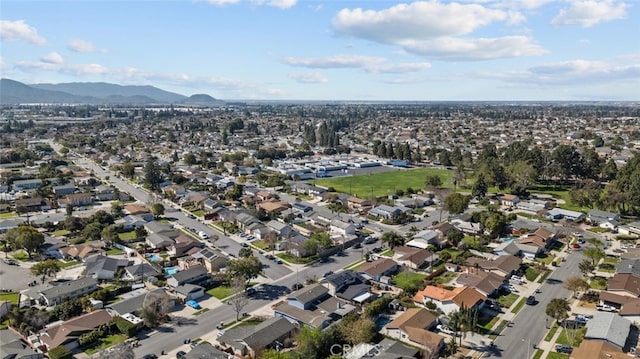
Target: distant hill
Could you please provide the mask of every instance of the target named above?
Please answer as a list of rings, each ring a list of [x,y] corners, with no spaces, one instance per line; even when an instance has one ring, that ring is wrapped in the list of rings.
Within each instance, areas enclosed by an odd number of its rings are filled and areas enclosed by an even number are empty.
[[[93,83],[36,84],[30,85],[8,79],[0,79],[0,104],[37,103],[72,103],[95,104],[180,104],[203,105],[218,105],[225,102],[203,94],[194,95],[190,97],[162,90],[152,86],[125,86],[101,82]]]

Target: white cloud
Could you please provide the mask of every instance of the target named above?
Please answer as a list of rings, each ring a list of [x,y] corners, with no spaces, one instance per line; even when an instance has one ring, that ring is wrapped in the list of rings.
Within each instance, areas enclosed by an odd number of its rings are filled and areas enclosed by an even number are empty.
[[[288,9],[296,5],[297,4],[297,0],[272,0],[267,3],[269,6],[276,7],[282,9]]]
[[[500,21],[508,25],[519,24],[526,21],[525,16],[516,10],[507,11],[486,7],[480,4],[441,3],[437,1],[426,2],[419,1],[408,4],[399,4],[383,10],[344,9],[338,12],[331,23],[335,32],[340,35],[360,38],[380,43],[399,46],[408,52],[428,57],[448,59],[473,60],[539,55],[545,52],[543,48],[534,43],[532,39],[521,36],[506,36],[498,38],[473,38],[468,35],[483,27]]]
[[[41,60],[42,62],[52,64],[62,64],[64,61],[61,55],[56,52],[52,52],[42,57]]]
[[[80,39],[71,39],[67,44],[67,48],[73,51],[83,53],[91,52],[95,52],[96,50],[95,46],[91,43],[87,41]]]
[[[365,69],[367,72],[376,73],[397,74],[401,73],[418,72],[427,69],[431,67],[431,63],[421,62],[416,63],[408,63],[388,64],[374,65],[366,67]]]
[[[328,79],[323,75],[317,72],[310,72],[308,73],[289,74],[288,76],[293,79],[300,83],[310,84],[311,83],[327,83]]]
[[[28,25],[24,20],[8,21],[10,20],[0,20],[0,39],[4,41],[15,41],[22,40],[37,45],[42,45],[46,44],[46,40],[37,34],[37,29]]]
[[[78,76],[83,76],[102,75],[107,74],[111,71],[106,67],[99,64],[72,64],[74,65],[69,65],[62,68],[61,72]]]
[[[249,0],[248,2],[256,6],[261,6],[265,5],[267,6],[274,7],[282,9],[288,9],[296,5],[298,0]],[[207,3],[218,6],[233,5],[241,3],[241,0],[205,0]]]
[[[554,25],[578,25],[584,27],[590,27],[601,22],[606,22],[621,19],[626,17],[628,4],[621,2],[616,2],[612,0],[605,0],[601,1],[595,0],[579,1],[572,1],[569,7],[562,9],[556,17],[550,22]]]
[[[60,64],[50,63],[39,61],[19,61],[16,63],[16,67],[21,70],[27,72],[34,70],[56,71],[61,68]]]
[[[4,71],[3,72],[9,69],[9,65],[5,62],[2,56],[0,56],[0,71]]]
[[[240,0],[206,0],[208,3],[214,5],[219,6],[236,4],[240,2]]]
[[[317,58],[302,58],[288,57],[283,59],[286,64],[299,67],[316,68],[361,68],[386,61],[386,59],[380,57],[376,57],[353,55],[338,55],[334,56]]]

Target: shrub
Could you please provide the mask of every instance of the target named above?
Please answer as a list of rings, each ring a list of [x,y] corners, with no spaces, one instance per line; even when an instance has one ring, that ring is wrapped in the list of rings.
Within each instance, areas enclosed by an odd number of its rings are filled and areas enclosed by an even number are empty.
[[[136,325],[120,317],[115,317],[113,320],[119,332],[127,336],[128,337],[134,337],[137,333],[138,329]]]
[[[68,349],[63,346],[58,346],[49,351],[48,352],[47,354],[50,359],[68,359],[72,358],[72,352]]]

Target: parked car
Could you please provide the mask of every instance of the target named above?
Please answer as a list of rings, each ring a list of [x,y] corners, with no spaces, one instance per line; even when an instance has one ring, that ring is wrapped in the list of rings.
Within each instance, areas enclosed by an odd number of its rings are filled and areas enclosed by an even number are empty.
[[[447,326],[440,324],[438,325],[437,325],[436,329],[440,332],[451,335],[455,335],[455,332]]]
[[[291,287],[291,289],[295,291],[296,290],[298,290],[304,287],[304,285],[300,283],[294,283]]]
[[[198,310],[203,308],[199,305],[199,303],[194,300],[189,300],[185,302],[188,306],[193,307],[191,308]]]
[[[178,351],[176,354],[176,358],[184,358],[182,357],[186,356],[187,353],[181,350],[182,351]]]
[[[329,272],[325,272],[323,275],[324,279],[325,278],[333,274],[335,272],[331,271],[327,271]]]
[[[536,296],[529,296],[526,301],[526,304],[529,305],[535,305],[537,301],[535,297]]]
[[[581,248],[580,244],[576,243],[573,243],[571,247],[574,249],[578,249]]]
[[[506,288],[509,292],[513,292],[516,293],[520,291],[514,286],[510,284]]]
[[[555,350],[560,353],[565,353],[569,354],[572,353],[573,348],[571,346],[562,344],[558,344],[555,346]]]
[[[614,312],[618,311],[618,309],[617,308],[610,305],[602,304],[604,305],[596,305],[596,309],[599,311]]]
[[[257,290],[253,287],[250,287],[246,289],[246,294],[249,295],[255,294]]]

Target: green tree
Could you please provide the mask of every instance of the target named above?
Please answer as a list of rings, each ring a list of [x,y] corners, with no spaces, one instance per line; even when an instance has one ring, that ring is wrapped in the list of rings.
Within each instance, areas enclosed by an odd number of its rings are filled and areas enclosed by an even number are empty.
[[[197,159],[194,153],[189,152],[183,156],[183,162],[188,165],[193,165],[197,163]]]
[[[230,281],[235,277],[239,277],[244,278],[245,282],[257,277],[262,271],[262,264],[256,257],[252,256],[251,257],[241,258],[235,259],[228,262],[226,266],[226,272],[228,277]]]
[[[375,323],[368,317],[359,315],[350,315],[342,319],[339,325],[339,330],[343,338],[349,343],[355,345],[361,343],[371,343],[376,335]]]
[[[605,252],[601,249],[596,247],[592,247],[584,249],[583,254],[585,256],[591,259],[594,266],[596,266],[599,262],[602,259],[606,256]]]
[[[12,248],[20,248],[26,251],[30,258],[32,254],[36,252],[41,245],[44,244],[44,235],[31,225],[20,225],[17,227],[11,228],[5,233],[5,237],[12,243]]]
[[[44,283],[47,277],[55,277],[56,273],[58,273],[61,269],[60,263],[56,260],[50,259],[45,260],[35,264],[30,268],[30,272],[35,276],[41,276],[42,283]]]
[[[131,161],[127,161],[122,165],[121,170],[122,175],[126,178],[133,178],[135,174],[135,168],[132,162]]]
[[[468,208],[469,202],[469,197],[460,193],[453,193],[446,197],[444,203],[444,208],[452,214],[458,214],[464,212]]]
[[[483,175],[479,175],[476,181],[472,187],[472,196],[479,200],[484,198],[487,194],[488,188]]]
[[[239,250],[238,255],[239,257],[244,258],[253,256],[253,251],[248,247],[243,247]]]
[[[441,186],[443,183],[442,179],[437,175],[427,175],[425,179],[425,184],[426,188],[432,190],[437,188]]]
[[[577,292],[580,291],[585,291],[589,289],[590,288],[589,283],[579,276],[573,276],[575,277],[570,277],[566,279],[564,283],[564,287],[572,292],[573,297],[575,297]]]
[[[464,236],[464,234],[461,230],[454,229],[447,234],[447,239],[452,246],[454,247],[458,247],[459,243],[463,240]]]
[[[381,238],[382,242],[387,244],[392,250],[394,247],[404,245],[405,238],[394,231],[388,231],[383,234]]]
[[[570,306],[568,302],[565,298],[553,298],[548,304],[544,312],[550,317],[555,319],[558,324],[569,317]]]
[[[144,168],[144,186],[153,191],[159,190],[159,186],[162,181],[162,174],[159,166],[156,159],[150,156],[147,161]]]
[[[150,209],[152,214],[157,218],[165,214],[165,208],[163,204],[161,203],[154,203],[151,207]]]
[[[97,222],[92,222],[87,225],[82,231],[82,235],[87,238],[87,239],[92,241],[95,240],[99,240],[101,239],[101,235],[103,228],[101,224]]]
[[[102,229],[101,234],[102,239],[104,240],[107,245],[111,246],[119,240],[118,231],[117,227],[115,225],[111,225]]]
[[[317,240],[313,238],[310,238],[303,242],[302,247],[304,251],[304,253],[308,256],[312,256],[317,254],[319,249],[319,244]]]
[[[578,266],[581,273],[585,276],[587,276],[594,271],[596,267],[595,266],[591,260],[587,259],[586,259],[582,261],[580,261]]]
[[[340,335],[335,326],[331,326],[325,329],[321,329],[318,327],[303,326],[296,338],[298,345],[295,358],[306,359],[322,359],[330,357],[332,345],[338,342]]]
[[[245,280],[241,277],[234,277],[231,282],[231,286],[233,291],[233,296],[228,302],[232,307],[236,314],[236,321],[238,321],[240,317],[240,314],[244,308],[249,302],[249,299],[246,292],[246,284]]]
[[[525,193],[531,186],[535,184],[537,178],[538,172],[533,166],[524,160],[520,160],[509,164],[506,169],[510,182],[510,186],[514,193]]]

